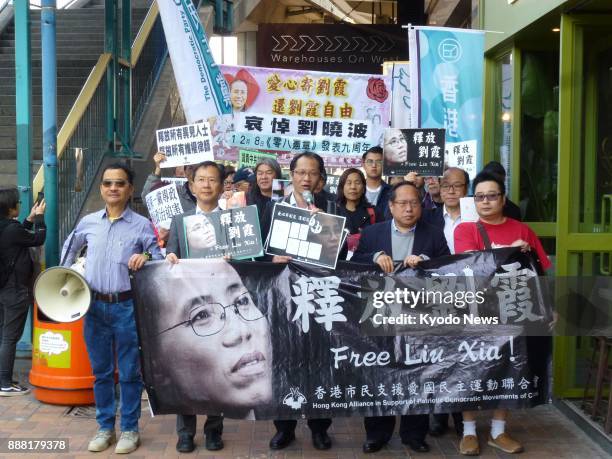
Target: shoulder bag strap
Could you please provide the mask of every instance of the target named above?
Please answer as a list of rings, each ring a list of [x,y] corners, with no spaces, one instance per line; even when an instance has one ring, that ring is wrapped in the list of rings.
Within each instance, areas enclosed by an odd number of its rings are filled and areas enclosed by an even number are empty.
[[[476,225],[485,245],[485,249],[488,250],[492,249],[492,245],[485,228],[484,227],[480,221],[476,221]]]

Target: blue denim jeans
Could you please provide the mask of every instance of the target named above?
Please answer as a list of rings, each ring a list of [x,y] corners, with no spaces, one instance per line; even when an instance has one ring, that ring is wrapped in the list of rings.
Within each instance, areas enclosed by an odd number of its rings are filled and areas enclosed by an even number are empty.
[[[114,372],[115,368],[115,355],[118,364],[120,392],[121,431],[138,431],[138,420],[140,416],[142,383],[139,358],[138,339],[134,315],[133,300],[116,303],[93,302],[85,318],[84,336],[90,361],[95,378],[94,387],[94,394],[96,405],[96,420],[101,430],[114,430],[116,413]]]

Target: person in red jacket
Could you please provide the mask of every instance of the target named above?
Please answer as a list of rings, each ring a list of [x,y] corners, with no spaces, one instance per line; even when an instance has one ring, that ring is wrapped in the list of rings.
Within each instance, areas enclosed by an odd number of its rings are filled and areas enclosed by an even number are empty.
[[[509,217],[504,216],[503,211],[506,200],[504,183],[497,175],[484,171],[477,175],[474,181],[474,198],[479,218],[478,222],[463,222],[455,229],[454,236],[455,253],[474,251],[511,246],[518,246],[523,251],[534,251],[543,270],[549,269],[551,264],[539,240],[533,231],[526,225]],[[494,411],[488,444],[507,453],[518,453],[524,450],[522,445],[505,432],[505,426],[509,411],[505,409],[498,409]],[[466,455],[479,455],[480,451],[476,430],[475,412],[463,412],[464,433],[460,445],[460,453]]]

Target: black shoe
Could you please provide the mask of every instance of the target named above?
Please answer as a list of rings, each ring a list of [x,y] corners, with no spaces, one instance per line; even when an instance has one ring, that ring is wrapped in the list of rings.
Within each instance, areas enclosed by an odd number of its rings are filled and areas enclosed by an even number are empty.
[[[326,432],[317,432],[312,434],[312,442],[315,449],[320,450],[326,450],[331,448],[332,444],[331,438],[329,436]]]
[[[192,436],[184,434],[179,436],[176,446],[176,450],[181,453],[189,453],[194,451],[195,447],[194,441]]]
[[[385,442],[378,440],[365,440],[367,441],[363,443],[362,449],[364,453],[373,453],[377,452],[382,449],[386,442]]]
[[[269,444],[270,449],[277,450],[283,449],[290,445],[295,439],[295,432],[278,431],[273,437],[270,441]]]
[[[403,443],[409,446],[413,451],[421,453],[429,452],[430,448],[428,444],[423,440],[413,439],[409,439],[405,441],[403,439],[402,442]]]
[[[220,433],[210,433],[206,435],[205,444],[205,448],[210,451],[214,451],[223,449],[224,445],[222,438]]]
[[[445,424],[438,422],[434,419],[429,430],[429,434],[434,437],[438,437],[443,435],[447,432],[448,428],[448,424]]]

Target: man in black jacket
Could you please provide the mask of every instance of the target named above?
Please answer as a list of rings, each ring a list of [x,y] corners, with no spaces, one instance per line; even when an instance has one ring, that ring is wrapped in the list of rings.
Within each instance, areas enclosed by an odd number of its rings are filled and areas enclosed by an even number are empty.
[[[193,190],[197,201],[195,208],[188,210],[183,214],[174,216],[171,224],[169,238],[166,250],[166,260],[172,263],[178,263],[180,258],[187,256],[183,240],[180,236],[183,232],[183,221],[186,216],[195,215],[206,215],[215,211],[219,211],[218,201],[223,189],[223,172],[220,166],[210,160],[194,166],[192,173]],[[194,438],[197,428],[197,415],[188,415],[178,414],[176,426],[178,438],[176,448],[178,452],[185,453],[192,452],[195,448]],[[222,449],[224,445],[222,440],[223,422],[223,416],[209,415],[204,425],[205,445],[207,450],[213,451]]]
[[[375,209],[377,213],[387,219],[391,218],[389,212],[388,204],[391,191],[391,186],[384,182],[382,178],[383,150],[378,146],[374,146],[367,151],[362,157],[362,162],[366,177],[366,198]]]
[[[293,186],[293,193],[279,204],[314,210],[326,208],[326,202],[321,196],[313,195],[315,189],[325,174],[324,164],[323,160],[318,154],[306,151],[296,155],[290,163],[290,170]],[[296,420],[275,420],[274,422],[277,432],[269,442],[270,449],[277,450],[283,449],[291,444],[295,439]],[[332,447],[332,443],[327,431],[333,421],[328,418],[308,419],[307,423],[312,433],[313,446],[319,450],[326,450]],[[261,223],[262,235],[265,239],[269,236],[272,213],[275,203],[270,201],[267,206]],[[277,263],[286,263],[290,261],[291,257],[275,255],[270,261]],[[315,198],[313,203],[306,200],[305,195]]]
[[[392,216],[391,220],[369,226],[363,229],[358,248],[350,261],[376,264],[386,273],[393,272],[396,264],[400,263],[413,268],[422,260],[444,256],[450,254],[443,232],[439,229],[421,220],[421,200],[418,190],[412,182],[401,182],[393,186],[389,200],[389,208]],[[395,424],[395,416],[364,417],[364,424],[366,432],[366,440],[363,446],[363,452],[370,453],[378,451],[391,439]],[[425,440],[429,424],[427,415],[401,415],[400,434],[402,442],[417,452],[428,452],[429,447]]]
[[[3,266],[3,273],[0,286],[0,396],[12,396],[25,395],[31,390],[22,386],[12,380],[16,349],[16,345],[23,332],[31,301],[31,283],[33,271],[33,267],[28,248],[45,244],[46,230],[44,220],[45,204],[44,200],[34,205],[25,221],[21,224],[15,219],[19,214],[20,203],[18,190],[14,188],[0,190],[0,262]]]

